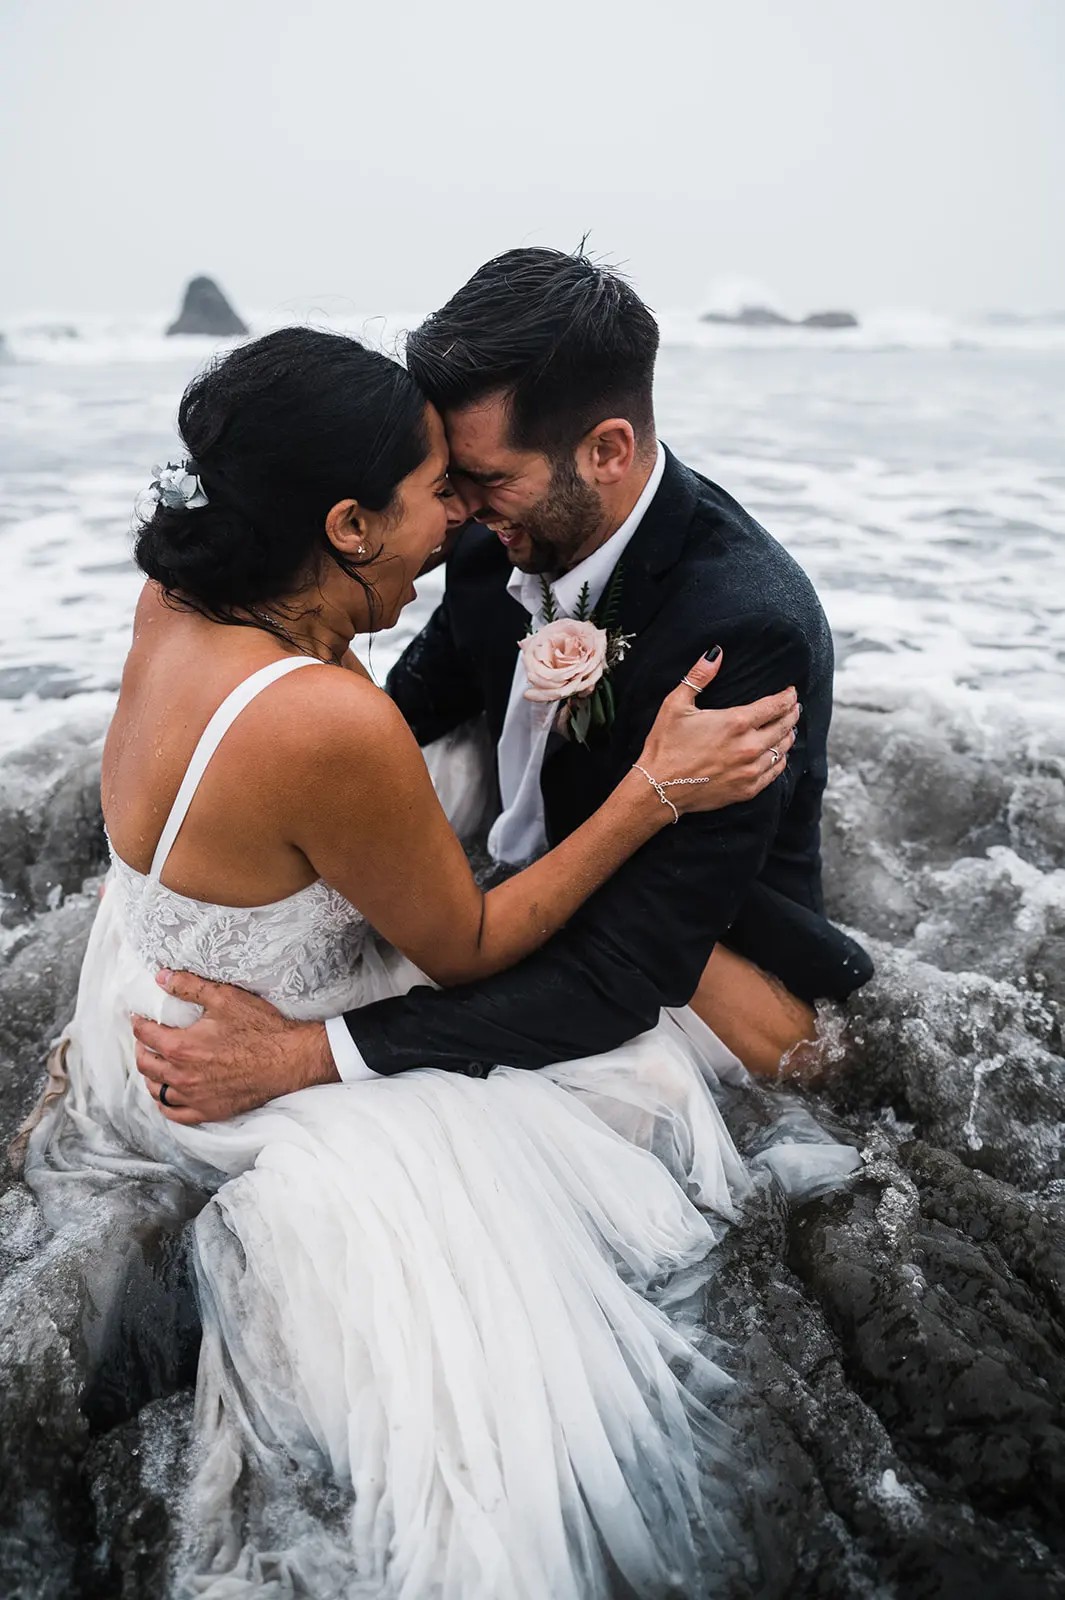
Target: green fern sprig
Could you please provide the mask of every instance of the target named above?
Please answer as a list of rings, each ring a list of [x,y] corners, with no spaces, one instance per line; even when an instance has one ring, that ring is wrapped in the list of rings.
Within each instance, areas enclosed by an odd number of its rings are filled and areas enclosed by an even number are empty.
[[[556,598],[551,585],[545,575],[541,574],[540,578],[541,596],[542,594],[541,608],[545,623],[549,624],[558,620],[558,611]]]

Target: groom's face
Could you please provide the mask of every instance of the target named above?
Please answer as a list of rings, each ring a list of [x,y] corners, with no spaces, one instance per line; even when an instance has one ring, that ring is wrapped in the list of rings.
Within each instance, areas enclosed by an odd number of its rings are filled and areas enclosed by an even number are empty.
[[[568,569],[593,547],[605,517],[598,491],[580,475],[573,457],[554,462],[544,454],[512,446],[509,437],[509,418],[504,397],[492,396],[471,406],[445,413],[450,459],[449,476],[470,518],[490,527],[505,547],[512,565],[530,573],[557,573]]]

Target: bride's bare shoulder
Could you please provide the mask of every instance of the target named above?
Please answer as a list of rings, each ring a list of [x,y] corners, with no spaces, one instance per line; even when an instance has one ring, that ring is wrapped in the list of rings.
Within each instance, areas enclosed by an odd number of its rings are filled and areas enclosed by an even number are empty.
[[[156,628],[160,625],[173,625],[177,609],[167,598],[160,585],[149,579],[143,585],[135,608],[133,626],[133,635],[135,642],[144,630]]]
[[[296,671],[283,680],[283,695],[278,697],[275,713],[284,720],[285,741],[290,751],[298,748],[315,765],[327,765],[332,773],[352,775],[359,769],[378,766],[384,761],[417,759],[417,746],[403,716],[389,696],[361,669],[325,665],[319,670]]]

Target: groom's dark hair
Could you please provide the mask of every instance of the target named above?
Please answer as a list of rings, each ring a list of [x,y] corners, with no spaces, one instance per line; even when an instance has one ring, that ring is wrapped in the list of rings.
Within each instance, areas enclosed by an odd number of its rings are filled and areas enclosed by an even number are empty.
[[[567,454],[597,422],[614,415],[630,421],[639,445],[647,446],[654,434],[652,387],[659,334],[654,315],[620,273],[596,264],[582,250],[572,254],[546,248],[522,248],[509,251],[482,266],[442,309],[429,316],[406,340],[408,370],[438,410],[460,408],[499,392],[508,395],[511,441],[516,447],[539,450],[553,458]]]

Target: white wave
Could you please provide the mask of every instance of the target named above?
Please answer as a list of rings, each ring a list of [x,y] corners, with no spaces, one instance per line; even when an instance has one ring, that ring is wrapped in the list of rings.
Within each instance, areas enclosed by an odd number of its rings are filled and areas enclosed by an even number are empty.
[[[688,313],[667,323],[655,397],[661,434],[683,459],[724,486],[799,558],[818,588],[837,638],[841,696],[880,698],[894,686],[1004,695],[1019,707],[1058,699],[1065,650],[1065,480],[1059,444],[1065,432],[1065,387],[1060,356],[1032,360],[1009,347],[974,360],[947,353],[946,325],[886,318],[851,335],[708,328]],[[114,693],[140,579],[130,560],[133,502],[156,460],[173,459],[175,411],[184,383],[213,347],[209,341],[162,338],[165,316],[84,320],[81,341],[41,330],[41,324],[72,321],[52,313],[28,318],[26,339],[51,350],[39,363],[0,369],[0,426],[6,441],[0,476],[0,534],[6,582],[0,589],[0,746],[15,744],[61,719],[75,697]],[[349,305],[303,307],[303,321],[345,328],[388,349],[417,318],[413,313],[376,320]],[[380,678],[409,633],[426,617],[438,577],[392,635],[375,641],[370,658]],[[913,340],[877,364],[838,358],[848,338]],[[253,319],[255,329],[300,318],[288,305]],[[1065,328],[1024,324],[1023,337],[1062,338]],[[770,352],[764,361],[727,346],[741,334],[749,347]],[[1018,329],[989,325],[988,337],[1019,338]]]
[[[916,307],[885,307],[857,311],[859,328],[828,330],[793,326],[753,328],[707,323],[701,319],[709,310],[732,316],[745,305],[762,305],[799,319],[805,312],[800,308],[785,307],[771,290],[748,280],[728,279],[715,284],[698,309],[682,308],[659,313],[664,343],[728,349],[794,348],[877,352],[897,350],[1065,350],[1065,313],[1023,314],[1006,312],[955,316]],[[233,347],[241,340],[166,336],[165,329],[173,313],[163,311],[121,315],[62,311],[34,313],[0,320],[10,356],[20,363],[70,365],[167,364],[192,372],[217,352]],[[248,318],[253,337],[288,324],[321,326],[348,333],[393,355],[401,350],[404,331],[418,324],[425,311],[375,312],[354,307],[336,297],[253,312]]]

